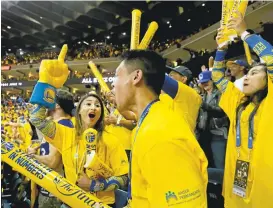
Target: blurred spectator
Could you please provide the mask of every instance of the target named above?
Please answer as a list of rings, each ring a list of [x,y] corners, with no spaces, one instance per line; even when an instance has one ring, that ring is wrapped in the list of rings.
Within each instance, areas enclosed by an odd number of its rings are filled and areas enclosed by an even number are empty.
[[[221,95],[219,91],[213,83],[211,79],[212,71],[204,71],[199,74],[199,81],[203,87],[204,91],[203,100],[200,110],[196,130],[197,136],[201,147],[202,147],[208,159],[209,163],[209,167],[224,169],[225,159],[225,154],[227,138],[228,128],[228,120],[224,112],[218,105]]]
[[[231,76],[235,78],[235,82],[234,83],[237,88],[241,91],[243,90],[243,83],[245,76],[247,73],[247,69],[248,65],[245,61],[241,60],[236,60],[234,61],[228,61],[226,65],[229,70],[230,70]]]

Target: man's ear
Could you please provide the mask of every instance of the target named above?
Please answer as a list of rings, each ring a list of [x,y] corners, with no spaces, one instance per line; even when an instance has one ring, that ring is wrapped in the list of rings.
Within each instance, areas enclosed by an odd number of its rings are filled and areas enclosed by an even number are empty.
[[[143,77],[143,73],[142,70],[138,69],[139,70],[135,70],[133,73],[133,84],[136,85],[141,81]]]
[[[187,77],[185,76],[181,76],[180,80],[184,85],[187,81]]]

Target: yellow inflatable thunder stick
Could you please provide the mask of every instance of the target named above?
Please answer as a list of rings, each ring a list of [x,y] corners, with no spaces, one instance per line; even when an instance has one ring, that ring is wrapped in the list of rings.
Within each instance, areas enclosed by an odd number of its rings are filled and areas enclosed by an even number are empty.
[[[243,18],[245,15],[248,3],[248,0],[234,0],[229,2],[229,8],[231,8],[228,19],[229,20],[237,16],[236,11],[238,11],[242,14]],[[232,41],[234,41],[234,39],[238,36],[235,30],[231,29],[232,30],[226,30],[228,31],[224,34]],[[232,8],[231,6],[232,3]]]
[[[244,48],[247,61],[250,66],[252,65],[253,61],[251,55],[251,53],[248,45],[244,40],[243,42]]]
[[[92,72],[97,79],[101,87],[102,91],[106,92],[110,92],[110,90],[108,86],[105,82],[101,74],[98,70],[95,64],[91,61],[89,62],[89,66]],[[114,112],[114,115],[119,116],[120,114],[116,109]]]
[[[223,30],[224,36],[219,41],[219,47],[221,48],[223,46],[228,44],[229,42],[229,37],[225,35],[225,34],[227,31],[227,26],[230,7],[231,6],[233,5],[229,4],[233,2],[232,1],[224,0],[222,2],[222,18],[220,24],[221,29]]]
[[[158,26],[157,22],[154,21],[150,23],[149,27],[144,36],[141,42],[138,47],[138,49],[147,49],[150,43],[158,28]]]
[[[32,180],[31,181],[31,208],[34,208],[35,203],[37,196],[37,187],[36,183]],[[40,147],[41,143],[40,145],[40,142],[34,142],[31,146],[31,148],[36,148]],[[40,149],[38,149],[37,153],[39,156],[40,152]]]
[[[11,143],[2,141],[1,148],[1,157],[2,161],[8,164],[30,179],[50,192],[62,201],[68,205],[73,208],[91,208],[109,208],[109,206],[102,204],[99,199],[88,193],[84,191],[77,186],[71,183],[66,179],[51,169],[35,160],[30,157],[24,152]]]
[[[130,48],[131,50],[136,49],[138,49],[139,44],[140,30],[141,15],[142,15],[141,11],[137,9],[136,9],[132,11],[132,19],[131,36],[131,41]]]

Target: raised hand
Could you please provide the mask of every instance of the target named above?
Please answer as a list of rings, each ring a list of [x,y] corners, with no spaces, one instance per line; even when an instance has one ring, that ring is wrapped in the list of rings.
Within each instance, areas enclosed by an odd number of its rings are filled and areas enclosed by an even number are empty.
[[[39,74],[39,79],[33,91],[32,95],[30,99],[30,103],[34,104],[38,104],[47,108],[51,109],[55,108],[56,98],[56,90],[57,88],[61,88],[66,81],[69,74],[68,65],[64,62],[66,54],[68,49],[67,45],[64,45],[61,50],[58,60],[44,60],[41,62]]]
[[[201,69],[202,72],[207,71],[207,69],[205,65],[203,65],[202,64]]]
[[[214,60],[213,56],[212,55],[209,59],[208,66],[209,64],[209,69],[212,69],[213,68]]]
[[[236,11],[234,17],[228,21],[227,28],[230,29],[234,29],[239,36],[241,36],[242,33],[247,30],[247,26],[242,14],[238,11]]]
[[[59,56],[57,60],[42,60],[40,67],[39,76],[39,82],[46,83],[56,88],[61,88],[67,79],[69,72],[67,64],[64,62],[66,54],[68,49],[67,45],[63,45],[63,46],[60,52]]]
[[[225,45],[219,48],[219,46],[222,41],[220,40],[224,39],[224,30],[221,28],[219,28],[218,31],[216,38],[216,42],[218,46],[218,49],[225,49],[229,46],[227,45]]]

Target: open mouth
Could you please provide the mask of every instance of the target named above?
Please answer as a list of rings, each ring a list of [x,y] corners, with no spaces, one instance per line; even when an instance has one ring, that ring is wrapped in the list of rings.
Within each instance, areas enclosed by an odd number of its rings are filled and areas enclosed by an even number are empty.
[[[88,114],[89,118],[93,119],[94,117],[95,119],[95,114],[94,113],[90,113]]]

